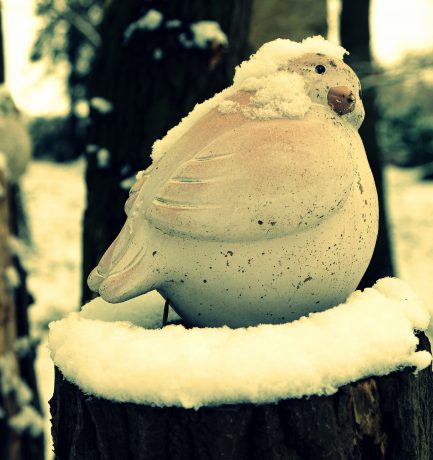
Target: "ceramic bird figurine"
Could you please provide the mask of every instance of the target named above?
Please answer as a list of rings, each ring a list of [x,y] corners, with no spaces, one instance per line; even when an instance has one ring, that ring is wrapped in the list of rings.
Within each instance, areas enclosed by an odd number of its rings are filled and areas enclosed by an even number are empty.
[[[6,170],[6,174],[9,184],[16,184],[24,172],[31,158],[31,143],[29,134],[21,115],[15,105],[9,92],[5,86],[1,84],[0,89],[0,154],[4,155]]]
[[[109,302],[120,302],[154,289],[160,292],[187,324],[197,326],[223,326],[237,327],[291,321],[311,312],[323,310],[342,302],[355,290],[370,261],[376,240],[378,221],[377,194],[362,142],[357,131],[364,118],[359,81],[355,74],[342,60],[345,50],[319,37],[312,37],[300,43],[280,39],[265,45],[237,69],[233,85],[196,108],[163,139],[154,143],[152,167],[138,175],[125,206],[128,218],[123,229],[89,277],[89,286]]]

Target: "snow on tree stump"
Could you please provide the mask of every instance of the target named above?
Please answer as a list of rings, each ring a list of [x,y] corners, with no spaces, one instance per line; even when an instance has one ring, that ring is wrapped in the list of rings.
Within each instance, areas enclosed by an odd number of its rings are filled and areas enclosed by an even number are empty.
[[[56,369],[55,389],[51,402],[52,428],[56,458],[61,460],[86,459],[272,459],[379,459],[408,460],[433,459],[433,380],[429,342],[424,333],[413,330],[428,328],[429,316],[404,289],[398,280],[386,279],[372,289],[355,293],[345,304],[290,324],[261,326],[247,329],[186,329],[177,324],[158,330],[145,330],[139,326],[156,327],[158,310],[155,302],[135,299],[119,306],[107,305],[99,298],[88,304],[83,311],[51,325],[50,346]],[[300,344],[298,348],[290,348],[292,338]],[[278,375],[270,379],[270,368]],[[266,348],[275,347],[268,356]],[[124,341],[128,336],[133,345]],[[249,348],[252,356],[244,355]]]

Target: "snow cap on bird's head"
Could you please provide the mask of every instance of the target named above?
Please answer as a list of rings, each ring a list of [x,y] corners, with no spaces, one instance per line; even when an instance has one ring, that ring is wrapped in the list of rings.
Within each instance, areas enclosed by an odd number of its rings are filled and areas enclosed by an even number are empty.
[[[265,44],[248,60],[242,63],[236,70],[232,88],[236,91],[244,91],[253,93],[248,106],[240,109],[247,118],[266,120],[280,118],[303,118],[309,113],[319,114],[321,109],[332,110],[340,116],[344,115],[344,120],[358,130],[364,118],[364,110],[360,96],[360,82],[353,70],[342,60],[347,51],[340,46],[332,43],[319,36],[306,38],[301,44],[285,39],[278,39]]]
[[[329,41],[328,41],[321,36],[307,37],[300,43],[292,41],[288,39],[277,39],[265,44],[254,54],[247,60],[241,63],[236,69],[234,80],[234,86],[241,85],[244,81],[252,77],[259,78],[287,68],[289,62],[309,53],[319,53],[334,58],[342,60],[345,54],[349,54],[344,48]]]

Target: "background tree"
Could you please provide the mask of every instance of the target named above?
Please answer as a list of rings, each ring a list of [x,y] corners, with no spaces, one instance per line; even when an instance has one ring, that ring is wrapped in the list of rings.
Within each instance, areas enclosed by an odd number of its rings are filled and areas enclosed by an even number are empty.
[[[125,219],[123,208],[131,181],[131,175],[149,165],[151,146],[156,139],[160,138],[199,102],[203,101],[230,84],[235,66],[246,57],[251,5],[251,0],[224,0],[205,2],[194,0],[175,2],[160,0],[144,2],[136,0],[114,0],[106,4],[100,31],[102,44],[95,59],[90,81],[91,123],[88,134],[86,179],[88,190],[88,198],[84,221],[83,254],[83,301],[91,297],[86,282],[86,277],[118,233]],[[200,21],[216,21],[212,25]],[[227,38],[227,44],[223,38],[223,32]]]
[[[327,4],[326,0],[266,0],[268,1],[254,0],[253,4],[250,33],[249,38],[253,51],[264,43],[271,40],[279,38],[288,38],[295,41],[300,41],[309,36],[320,35],[326,37],[327,29]]]
[[[376,128],[378,117],[378,113],[376,105],[376,93],[375,88],[372,84],[364,90],[363,101],[366,113],[366,118],[360,130],[360,134],[364,144],[375,180],[379,198],[379,231],[376,245],[371,262],[360,284],[360,288],[372,286],[378,279],[387,276],[393,276],[394,272],[387,220],[382,163],[378,142]],[[340,30],[342,46],[349,50],[351,54],[345,59],[360,77],[362,84],[363,78],[374,73],[374,65],[372,61],[370,46],[370,30],[369,26],[370,10],[370,1],[355,2],[350,0],[343,0],[340,21]]]
[[[60,2],[53,0],[37,0],[36,7],[36,14],[41,18],[43,25],[40,30],[33,46],[31,57],[32,61],[38,61],[44,58],[48,58],[50,71],[60,63],[64,64],[68,67],[66,83],[69,100],[70,110],[65,120],[54,119],[49,121],[37,119],[33,131],[37,142],[35,148],[36,152],[54,152],[55,158],[62,160],[72,159],[82,154],[84,147],[85,118],[80,114],[87,99],[86,94],[86,83],[95,51],[100,42],[100,37],[97,29],[101,18],[103,0],[67,0]],[[53,132],[48,128],[53,125]],[[39,141],[42,145],[40,150]]]
[[[2,19],[2,10],[0,7],[0,84],[3,84],[5,81],[5,75],[4,56],[4,47],[3,40]]]
[[[7,180],[5,154],[19,154],[15,152],[1,152],[0,157],[0,458],[10,460],[42,460],[44,456],[44,441],[42,431],[41,411],[34,368],[35,350],[36,343],[29,337],[28,308],[33,301],[26,288],[26,274],[17,255],[12,253],[11,244],[12,237],[17,237],[25,226],[21,212],[19,188]],[[0,5],[0,85],[5,83],[5,71],[2,22],[2,10]],[[7,116],[2,109],[0,116],[7,126]],[[4,93],[0,93],[0,99],[3,104]],[[0,152],[3,146],[0,138]]]
[[[433,100],[424,96],[432,91],[432,85],[430,77],[430,70],[433,64],[433,56],[427,54],[412,53],[407,55],[393,68],[379,76],[376,80],[378,99],[378,106],[381,114],[378,127],[379,141],[384,161],[404,167],[420,166],[425,178],[433,172]]]

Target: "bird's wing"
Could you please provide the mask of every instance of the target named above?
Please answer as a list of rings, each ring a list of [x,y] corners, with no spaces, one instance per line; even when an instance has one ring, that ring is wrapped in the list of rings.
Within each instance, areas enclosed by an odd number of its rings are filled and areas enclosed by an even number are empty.
[[[342,207],[353,185],[357,173],[351,143],[340,138],[342,134],[328,124],[301,120],[274,120],[265,122],[252,122],[231,130],[220,136],[190,159],[181,164],[159,189],[146,212],[146,217],[153,226],[166,233],[183,235],[198,239],[232,241],[248,241],[278,237],[303,230],[317,225],[330,214]]]

